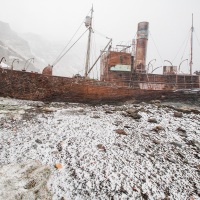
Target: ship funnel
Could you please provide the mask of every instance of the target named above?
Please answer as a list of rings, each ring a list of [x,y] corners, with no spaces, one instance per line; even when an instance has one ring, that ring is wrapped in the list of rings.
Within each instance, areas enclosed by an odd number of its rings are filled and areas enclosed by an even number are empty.
[[[136,51],[136,55],[134,67],[136,72],[146,73],[146,57],[147,49],[148,35],[149,23],[147,22],[141,22],[139,23],[138,24],[137,38]]]

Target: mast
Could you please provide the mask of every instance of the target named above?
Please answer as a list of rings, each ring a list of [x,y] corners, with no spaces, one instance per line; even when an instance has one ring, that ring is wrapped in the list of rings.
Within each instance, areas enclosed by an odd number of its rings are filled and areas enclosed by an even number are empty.
[[[89,27],[89,33],[88,37],[87,52],[86,58],[85,71],[85,78],[87,78],[88,74],[89,63],[90,59],[90,54],[91,40],[92,28],[92,24],[93,10],[93,6],[92,6],[90,19],[89,19],[90,21],[88,25]],[[89,17],[86,17],[86,21],[88,18]],[[87,25],[86,23],[86,28],[87,26]],[[87,23],[87,21],[85,22]]]
[[[194,29],[193,24],[193,13],[192,16],[192,21],[191,34],[191,49],[190,62],[190,75],[192,75],[192,71],[193,59],[193,33]]]
[[[88,71],[88,75],[89,74],[98,61],[101,57],[103,53],[103,51],[104,53],[106,49],[111,42],[112,44],[112,39],[110,39],[108,43],[105,47],[101,52],[99,56],[96,60],[94,64],[92,66]]]

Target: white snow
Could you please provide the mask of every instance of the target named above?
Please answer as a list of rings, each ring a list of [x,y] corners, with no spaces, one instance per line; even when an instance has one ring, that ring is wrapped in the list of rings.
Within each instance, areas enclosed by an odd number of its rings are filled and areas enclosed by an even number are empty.
[[[41,107],[39,102],[24,101],[0,98],[0,164],[1,166],[11,163],[20,163],[29,160],[37,160],[51,167],[52,174],[48,186],[53,195],[53,199],[57,200],[62,198],[69,199],[160,199],[167,197],[171,199],[188,199],[192,197],[195,199],[200,199],[200,179],[199,172],[196,166],[200,164],[199,150],[198,143],[200,140],[200,115],[192,113],[186,114],[184,113],[182,118],[175,118],[173,109],[152,104],[126,104],[119,106],[108,105],[96,106],[91,106],[83,104],[59,103],[46,104]],[[139,114],[143,117],[138,120],[121,115],[129,108],[133,108],[140,109]],[[128,135],[120,135],[115,132],[116,129],[124,129]],[[157,132],[152,130],[156,125],[161,125],[164,129]],[[158,123],[150,123],[146,120],[151,117],[157,118]],[[180,127],[186,131],[186,136],[182,136],[180,131],[176,129]],[[55,168],[55,163],[61,163],[63,167],[59,170]],[[104,152],[96,146],[101,143],[105,148]],[[112,111],[112,114],[105,113],[106,109]],[[195,141],[196,146],[191,144],[191,141]],[[37,139],[42,143],[36,142]],[[157,144],[153,141],[159,141]]]
[[[8,69],[12,68],[11,67],[3,62],[1,62],[0,67]]]

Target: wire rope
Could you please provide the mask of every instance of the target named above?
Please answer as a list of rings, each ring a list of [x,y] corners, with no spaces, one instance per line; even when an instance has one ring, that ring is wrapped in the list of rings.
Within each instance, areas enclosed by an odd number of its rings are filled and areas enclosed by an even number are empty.
[[[172,60],[172,64],[176,58],[181,50],[185,43],[186,41],[186,45],[187,45],[189,38],[188,40],[189,36],[190,30],[189,32],[186,36],[186,38],[185,38],[183,43],[181,45],[178,51],[175,56]],[[184,55],[182,55],[181,60],[183,56]],[[186,48],[186,47],[185,46],[185,48]],[[185,50],[184,51],[185,53]]]
[[[182,60],[185,54],[185,53],[189,39],[191,38],[188,36],[185,46],[181,59]]]
[[[65,56],[74,45],[78,42],[87,31],[89,29],[86,29],[82,35],[76,40],[64,54],[57,60],[56,64]]]
[[[57,64],[58,62],[56,61],[58,61],[60,57],[68,46],[75,36],[81,27],[84,22],[83,20],[80,25],[70,40],[67,44],[63,49],[59,55],[57,57],[53,63],[53,66]],[[89,11],[87,15],[91,12]]]
[[[154,40],[152,34],[149,32],[155,47],[158,54],[161,60],[161,61],[163,64],[164,65],[163,59],[162,58],[159,52]]]
[[[200,42],[197,36],[196,31],[194,31],[195,35],[199,45],[200,47]]]
[[[111,39],[109,38],[105,35],[94,29],[93,30],[94,32],[99,35],[106,38]]]

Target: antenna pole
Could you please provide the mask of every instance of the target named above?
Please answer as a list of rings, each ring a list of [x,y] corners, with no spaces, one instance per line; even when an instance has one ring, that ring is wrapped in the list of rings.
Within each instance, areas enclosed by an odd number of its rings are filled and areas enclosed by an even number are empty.
[[[191,34],[191,49],[190,62],[190,75],[192,75],[192,71],[193,59],[193,33],[194,29],[193,24],[193,13],[192,16],[192,21]]]
[[[93,11],[93,7],[92,5],[91,14],[91,20],[89,28],[88,42],[87,49],[86,61],[85,68],[85,78],[89,77],[88,76],[88,70],[89,66],[90,54],[91,40],[92,27],[92,23]]]

